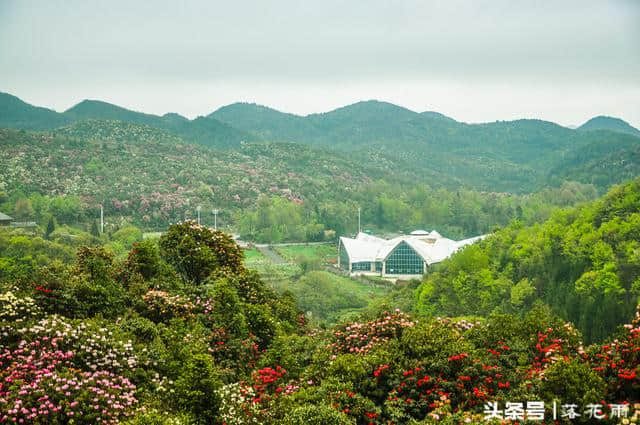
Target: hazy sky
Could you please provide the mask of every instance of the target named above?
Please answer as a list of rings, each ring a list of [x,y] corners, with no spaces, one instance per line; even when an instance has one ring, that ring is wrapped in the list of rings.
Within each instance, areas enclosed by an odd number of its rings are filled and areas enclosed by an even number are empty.
[[[565,124],[579,124],[597,114],[617,116],[640,128],[640,0],[578,1],[543,0],[445,1],[312,0],[296,1],[174,1],[0,1],[0,90],[14,94],[26,101],[61,111],[86,98],[100,99],[133,109],[153,113],[177,112],[190,117],[207,114],[225,104],[240,101],[255,102],[298,114],[325,111],[360,100],[377,99],[392,102],[417,111],[436,110],[463,121],[475,122],[537,117]]]

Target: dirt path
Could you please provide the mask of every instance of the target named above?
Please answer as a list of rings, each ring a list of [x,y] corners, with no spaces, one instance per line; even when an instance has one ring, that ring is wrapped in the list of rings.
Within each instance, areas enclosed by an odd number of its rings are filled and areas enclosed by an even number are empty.
[[[256,249],[260,252],[274,264],[287,264],[288,262],[268,245],[256,245]]]

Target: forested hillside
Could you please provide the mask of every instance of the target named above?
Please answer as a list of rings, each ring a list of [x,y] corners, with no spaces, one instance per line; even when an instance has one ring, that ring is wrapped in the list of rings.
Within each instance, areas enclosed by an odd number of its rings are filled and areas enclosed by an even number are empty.
[[[417,289],[417,310],[423,314],[456,316],[463,315],[487,315],[493,312],[526,312],[536,303],[543,302],[564,318],[574,323],[588,341],[601,340],[631,318],[640,294],[640,178],[631,182],[614,188],[603,198],[591,204],[558,212],[545,222],[534,226],[524,226],[518,221],[496,232],[489,238],[468,248],[439,265]]]
[[[99,204],[104,206],[109,233],[130,223],[151,230],[163,230],[169,223],[196,216],[196,207],[201,205],[203,219],[211,224],[213,208],[221,209],[220,224],[235,229],[251,240],[275,242],[283,241],[320,240],[354,232],[357,227],[356,211],[360,205],[365,229],[382,232],[406,232],[419,228],[436,228],[445,235],[458,238],[485,233],[497,225],[507,225],[514,217],[530,223],[544,219],[554,207],[565,206],[595,198],[597,192],[593,186],[568,182],[529,196],[461,189],[450,190],[421,180],[419,175],[395,167],[393,161],[383,157],[375,161],[364,162],[345,154],[299,144],[267,143],[243,144],[236,150],[215,150],[188,143],[166,132],[147,126],[114,121],[95,121],[89,120],[42,134],[0,129],[0,210],[21,220],[34,220],[44,227],[52,215],[60,224],[80,224],[87,229],[99,215]]]
[[[235,104],[222,108],[209,115],[267,140],[285,140],[329,147],[353,153],[366,160],[385,157],[393,161],[397,167],[419,174],[426,171],[433,174],[426,179],[435,179],[438,184],[451,185],[446,176],[457,184],[477,189],[516,192],[529,192],[539,189],[561,172],[564,158],[597,146],[597,150],[590,149],[589,161],[614,152],[621,145],[640,145],[640,138],[606,130],[596,132],[572,130],[549,122],[537,120],[522,120],[477,124],[462,123],[437,113],[429,112],[420,114],[385,102],[368,101],[354,104],[323,114],[314,114],[304,117],[281,113],[272,109],[250,104]]]

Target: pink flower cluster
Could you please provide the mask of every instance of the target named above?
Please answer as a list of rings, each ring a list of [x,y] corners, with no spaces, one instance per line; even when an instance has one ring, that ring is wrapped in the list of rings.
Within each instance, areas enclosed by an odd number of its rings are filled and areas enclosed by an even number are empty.
[[[109,424],[116,423],[133,412],[137,401],[134,395],[136,388],[127,378],[106,371],[84,372],[72,367],[73,352],[56,349],[57,341],[46,337],[29,343],[22,340],[16,350],[5,349],[0,356],[0,423],[63,423],[72,422],[78,424],[102,423]]]
[[[393,313],[389,313],[385,312],[381,317],[376,320],[364,323],[354,322],[337,329],[334,333],[335,342],[330,347],[335,354],[342,353],[356,353],[365,354],[371,350],[375,345],[386,342],[390,339],[400,337],[403,329],[408,327],[412,327],[415,323],[409,320],[409,316],[397,310]]]

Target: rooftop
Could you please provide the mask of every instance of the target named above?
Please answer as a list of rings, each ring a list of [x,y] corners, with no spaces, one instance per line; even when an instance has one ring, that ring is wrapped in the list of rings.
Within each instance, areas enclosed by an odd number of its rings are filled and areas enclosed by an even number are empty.
[[[484,238],[486,235],[479,236],[458,241],[452,240],[444,237],[434,230],[430,232],[423,230],[416,230],[407,235],[399,236],[388,240],[360,232],[355,238],[340,237],[340,241],[347,251],[351,262],[379,262],[384,261],[397,245],[403,242],[407,243],[413,249],[429,264],[441,262],[463,247]]]

